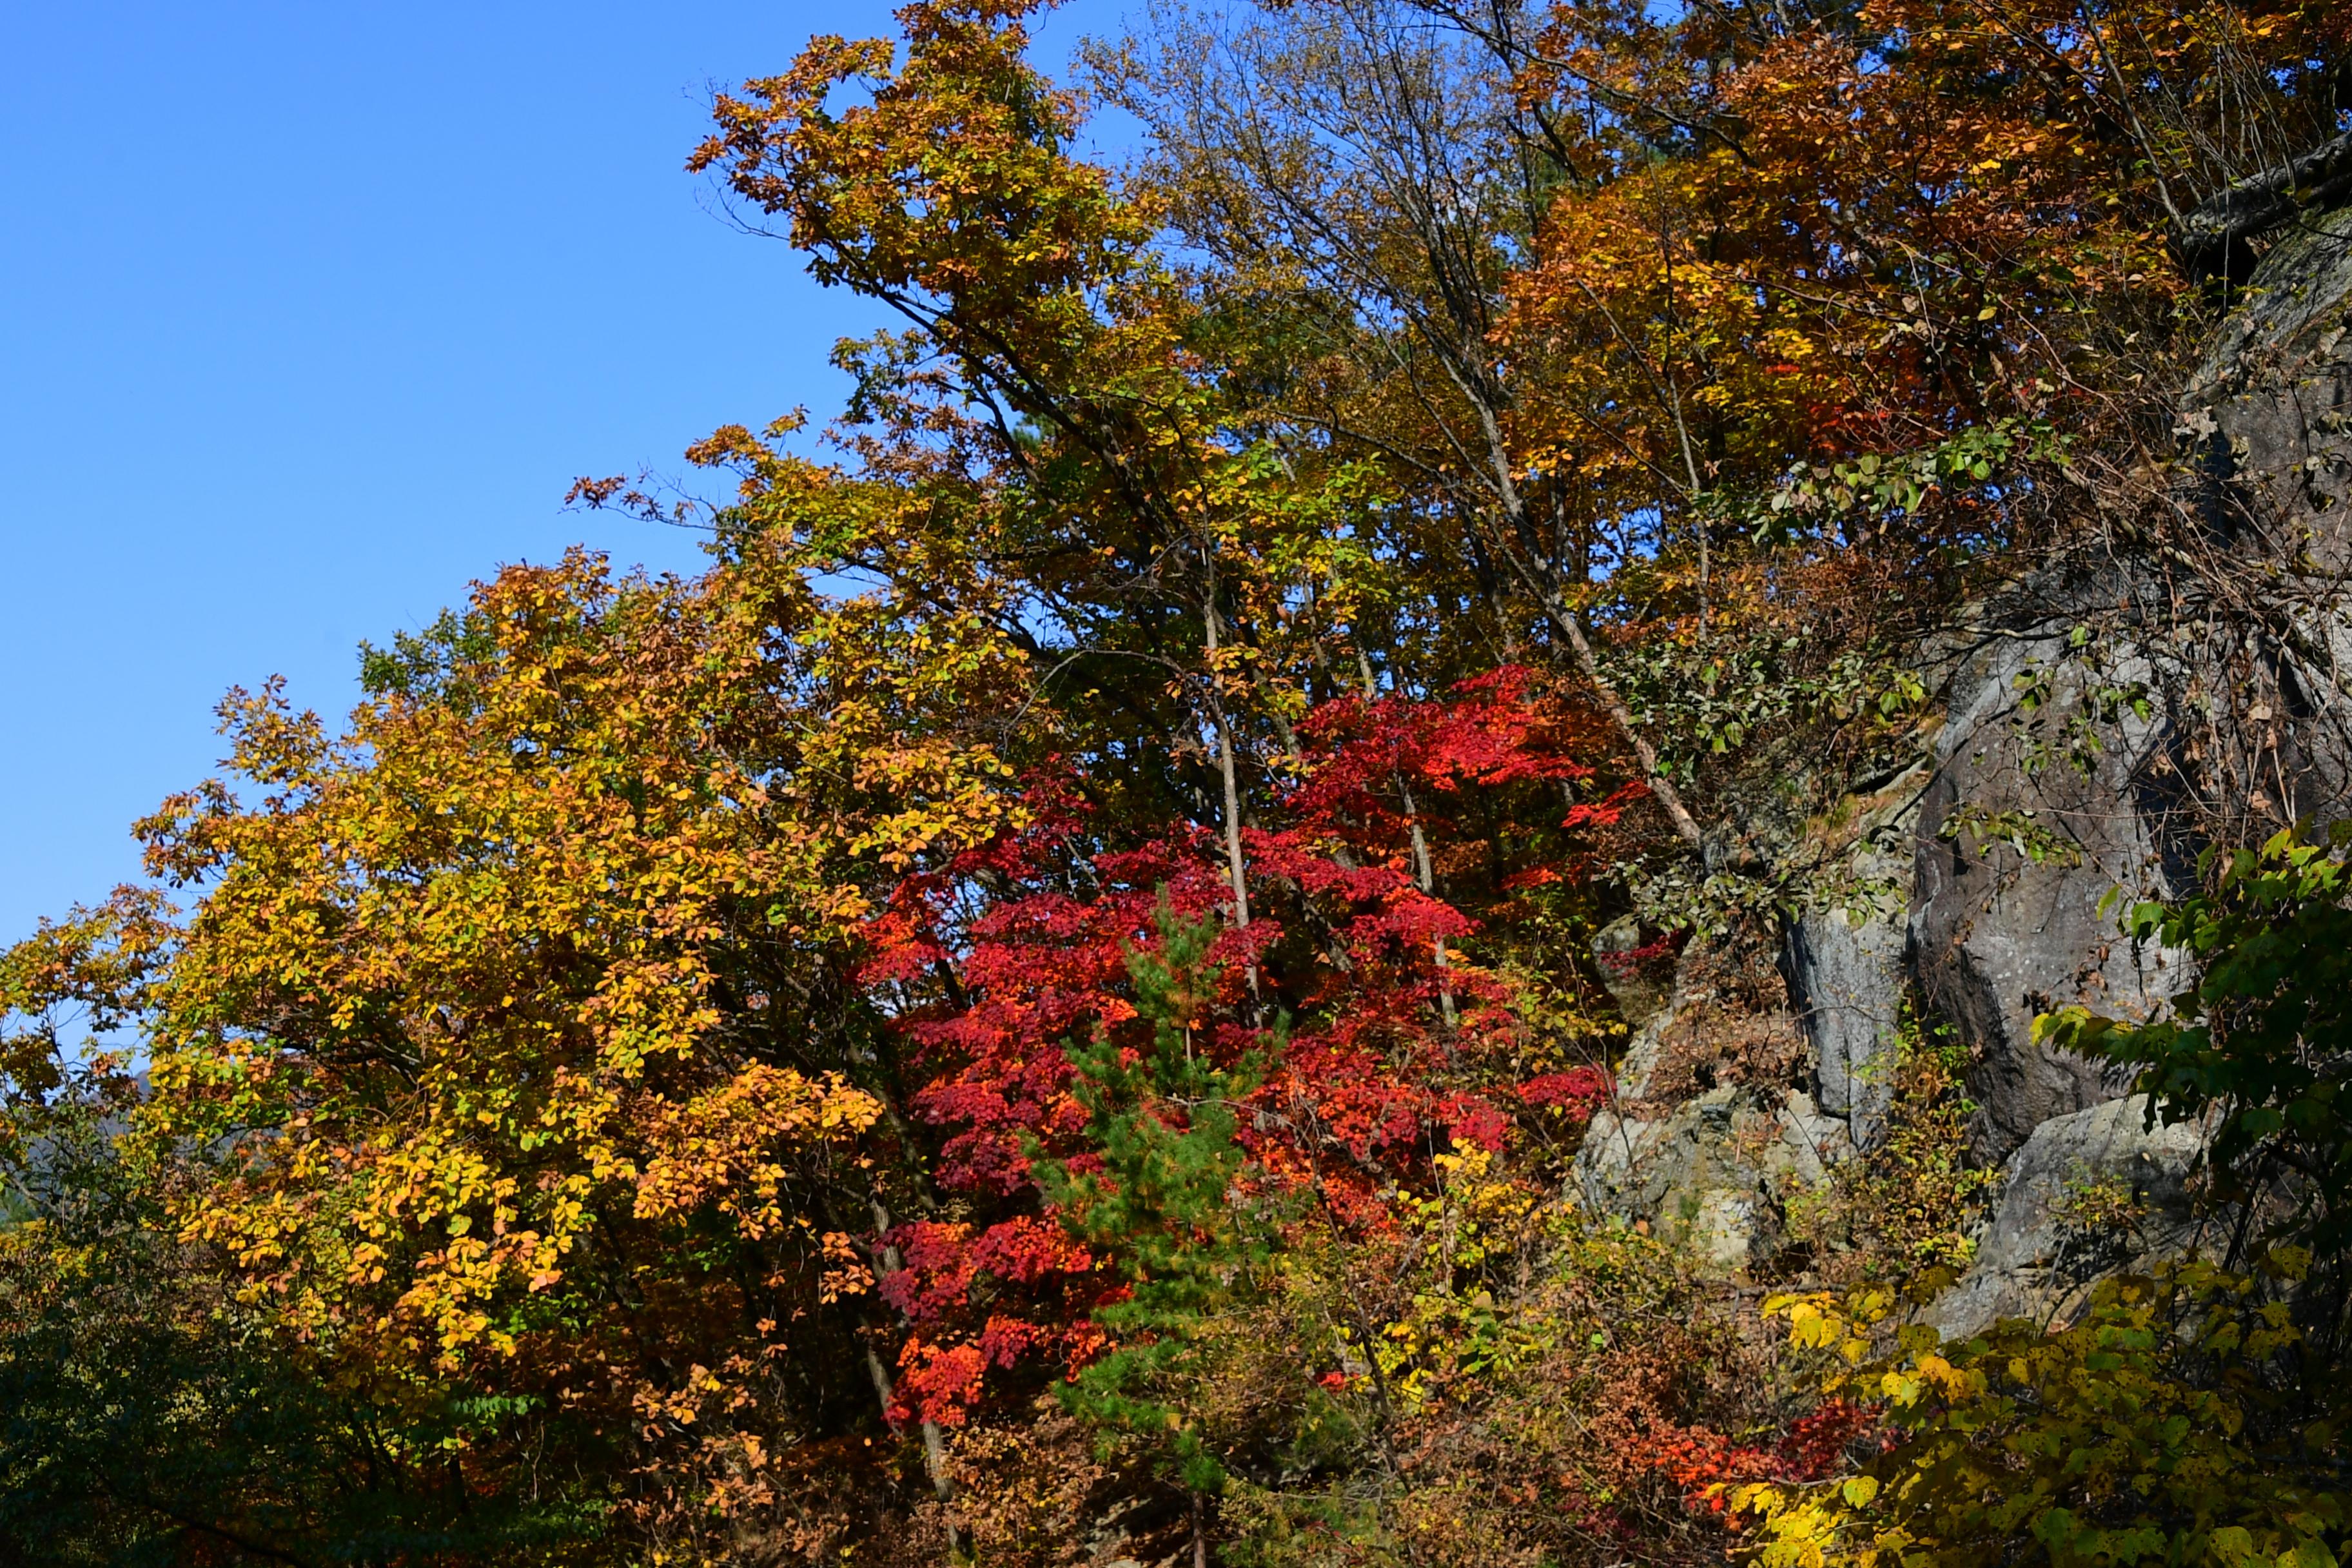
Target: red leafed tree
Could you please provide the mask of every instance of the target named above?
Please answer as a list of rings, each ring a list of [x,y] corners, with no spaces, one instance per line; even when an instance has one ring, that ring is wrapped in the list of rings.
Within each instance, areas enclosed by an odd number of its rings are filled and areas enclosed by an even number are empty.
[[[1585,1110],[1607,1088],[1597,1068],[1513,1077],[1520,1015],[1511,979],[1474,959],[1483,933],[1508,924],[1526,889],[1578,875],[1580,834],[1625,807],[1627,795],[1599,779],[1601,732],[1590,714],[1539,689],[1528,671],[1506,667],[1433,699],[1351,697],[1318,706],[1299,727],[1305,763],[1275,823],[1245,831],[1253,918],[1223,926],[1212,951],[1217,988],[1204,1047],[1226,1062],[1282,1039],[1275,1069],[1254,1095],[1242,1135],[1260,1182],[1311,1190],[1346,1226],[1378,1229],[1386,1218],[1378,1194],[1423,1180],[1431,1155],[1456,1146],[1502,1147],[1515,1115]],[[1029,1168],[1040,1157],[1089,1168],[1069,1046],[1099,1037],[1139,1050],[1126,954],[1151,943],[1160,900],[1186,921],[1231,912],[1219,833],[1196,823],[1128,837],[1085,807],[1075,775],[1055,773],[1030,781],[1028,826],[899,886],[874,927],[868,981],[929,988],[900,1022],[919,1069],[908,1110],[940,1140],[934,1176],[950,1219],[914,1219],[890,1233],[904,1267],[880,1287],[908,1325],[898,1392],[905,1412],[953,1425],[985,1394],[992,1374],[1066,1373],[1102,1348],[1089,1314],[1121,1289],[1042,1204]]]

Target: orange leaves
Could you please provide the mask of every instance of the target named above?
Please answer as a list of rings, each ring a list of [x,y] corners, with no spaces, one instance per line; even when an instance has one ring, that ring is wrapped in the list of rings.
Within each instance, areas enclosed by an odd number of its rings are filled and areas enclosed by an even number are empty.
[[[706,1209],[725,1215],[747,1239],[763,1239],[794,1220],[803,1205],[785,1202],[783,1190],[793,1171],[784,1162],[812,1143],[853,1141],[881,1119],[884,1108],[873,1096],[848,1086],[835,1075],[815,1082],[792,1070],[752,1063],[728,1081],[681,1104],[652,1097],[633,1107],[632,1121],[648,1148],[645,1169],[637,1183],[634,1212],[641,1220],[675,1216]],[[842,1259],[828,1238],[825,1256],[837,1268]]]
[[[81,995],[105,987],[146,1025],[155,1093],[139,1117],[154,1148],[217,1150],[215,1165],[169,1195],[184,1239],[209,1249],[286,1331],[347,1357],[358,1376],[457,1381],[587,1413],[641,1399],[654,1428],[724,1426],[730,1465],[792,1426],[750,1375],[781,1322],[843,1366],[875,1284],[856,1242],[887,1110],[865,1014],[845,983],[851,938],[892,874],[994,833],[1006,819],[1003,763],[954,727],[1002,662],[989,633],[820,601],[792,561],[756,552],[691,583],[615,580],[591,556],[504,573],[432,629],[368,656],[365,700],[341,737],[267,690],[227,709],[236,773],[271,793],[250,805],[226,783],[184,796],[146,827],[158,868],[204,882],[184,927],[125,904],[110,936],[58,934]],[[665,1369],[692,1361],[724,1386],[670,1387]],[[32,948],[12,958],[34,985]]]
[[[1144,238],[1144,226],[1112,205],[1101,172],[1061,158],[1057,149],[1076,128],[1076,100],[1053,89],[1026,66],[1024,18],[1039,7],[1033,0],[920,0],[899,13],[908,38],[904,62],[887,41],[816,38],[787,74],[749,83],[747,99],[723,94],[713,106],[719,131],[695,151],[688,168],[722,170],[733,193],[770,215],[788,218],[793,243],[809,255],[815,276],[894,299],[955,348],[985,320],[1020,326],[1041,299],[1084,286]],[[862,100],[835,110],[834,95],[854,84]]]
[[[1591,110],[1587,143],[1570,150],[1591,177],[1563,183],[1538,233],[1533,258],[1510,279],[1505,336],[1525,369],[1523,447],[1548,453],[1547,472],[1580,475],[1604,512],[1650,505],[1661,492],[1766,487],[1792,464],[1931,443],[1965,426],[2000,417],[2097,418],[2098,400],[2129,389],[2145,356],[2116,352],[2131,328],[2159,333],[2180,282],[2161,251],[2168,208],[2218,189],[2219,174],[2193,168],[2221,139],[2197,122],[2208,68],[2159,47],[2209,8],[2161,0],[2111,16],[2036,0],[1957,8],[1939,0],[1879,0],[1852,27],[1799,26],[1730,7],[1665,28],[1624,21],[1611,49],[1606,13],[1559,7],[1549,47],[1579,68],[1530,68],[1525,87]],[[2305,68],[2282,64],[2281,85]]]

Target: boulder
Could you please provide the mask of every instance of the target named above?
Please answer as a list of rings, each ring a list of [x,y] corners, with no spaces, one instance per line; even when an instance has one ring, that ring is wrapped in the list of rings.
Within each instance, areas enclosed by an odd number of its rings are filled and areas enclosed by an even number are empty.
[[[1791,922],[1788,937],[1792,1005],[1816,1054],[1816,1100],[1822,1112],[1844,1120],[1854,1145],[1867,1150],[1882,1140],[1892,1089],[1892,1046],[1899,1023],[1908,933],[1904,922],[1876,916],[1826,910],[1808,910]]]
[[[1853,1153],[1843,1120],[1822,1115],[1801,1090],[1772,1092],[1753,1086],[1724,1085],[1648,1120],[1616,1109],[1596,1113],[1576,1160],[1575,1177],[1589,1212],[1646,1223],[1654,1234],[1682,1246],[1705,1268],[1732,1274],[1770,1257],[1780,1247],[1786,1200],[1796,1193],[1826,1184],[1832,1165]]]
[[[2174,840],[2179,833],[2161,708],[2136,712],[2131,700],[2151,689],[2158,674],[2135,657],[2105,662],[2079,649],[2071,631],[2093,603],[2113,603],[2114,582],[2015,596],[2005,614],[1990,609],[1954,677],[1916,828],[1910,941],[1920,991],[1935,1014],[1957,1029],[1974,1058],[1969,1086],[1980,1109],[1970,1136],[1978,1157],[1991,1163],[2015,1151],[2041,1123],[2116,1099],[2127,1079],[2089,1059],[2056,1052],[2032,1040],[2033,1017],[2056,1006],[2078,1002],[2110,1016],[2152,1017],[2188,978],[2177,954],[2137,950],[2122,938],[2112,897],[2162,898],[2186,879]]]
[[[2206,1145],[2203,1129],[2186,1123],[2148,1128],[2146,1099],[2134,1096],[2049,1120],[2040,1124],[2005,1164],[1997,1207],[1968,1274],[1929,1307],[1925,1318],[1948,1339],[1966,1339],[2004,1317],[2062,1321],[2079,1308],[2090,1287],[2107,1274],[2189,1252],[2200,1236],[2188,1184]]]

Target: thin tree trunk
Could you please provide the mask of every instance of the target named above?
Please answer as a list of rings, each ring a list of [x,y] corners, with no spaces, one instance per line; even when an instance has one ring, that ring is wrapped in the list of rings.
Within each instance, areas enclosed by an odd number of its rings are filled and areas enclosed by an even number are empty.
[[[1417,883],[1423,894],[1433,897],[1433,866],[1413,795],[1401,772],[1391,772],[1392,784],[1397,790],[1408,826]],[[1440,1013],[1444,1026],[1450,1031],[1458,1026],[1454,998],[1449,977],[1450,957],[1445,938],[1440,933],[1433,941],[1433,963],[1440,976]],[[1367,702],[1377,700],[1377,684],[1366,653],[1360,644],[1357,649],[1360,672]]]
[[[1554,579],[1547,582],[1538,571],[1522,563],[1517,568],[1528,586],[1536,591],[1548,618],[1570,644],[1577,666],[1634,752],[1643,768],[1645,782],[1679,836],[1694,852],[1703,848],[1703,832],[1659,766],[1654,749],[1641,731],[1629,707],[1604,678],[1579,614],[1564,602]],[[1483,427],[1492,468],[1491,492],[1515,530],[1526,520],[1526,505],[1513,476],[1508,451],[1496,410],[1484,401],[1472,400]]]
[[[1703,831],[1683,803],[1680,795],[1660,767],[1655,752],[1639,728],[1629,707],[1604,678],[1579,616],[1553,595],[1545,595],[1546,616],[1570,642],[1577,666],[1634,752],[1643,773],[1645,784],[1679,835],[1694,851],[1703,848]]]
[[[1223,827],[1229,874],[1237,926],[1246,926],[1250,920],[1244,850],[1242,842],[1239,790],[1230,729],[1220,699],[1214,691],[1220,647],[1218,613],[1212,602],[1204,612],[1204,642],[1211,684],[1211,713],[1215,731],[1218,760],[1223,788],[1224,813]]]
[[[938,1423],[926,1415],[919,1423],[925,1452],[926,1470],[938,1500],[944,1506],[953,1503],[954,1489],[945,1453],[943,1436]],[[866,1347],[868,1370],[881,1403],[887,1423],[895,1402],[895,1385],[887,1366],[870,1342]],[[869,1194],[869,1205],[878,1239],[891,1229],[891,1215],[877,1197]],[[879,1254],[886,1272],[896,1273],[904,1268],[902,1256],[895,1246],[884,1244]],[[951,1519],[946,1521],[951,1551],[960,1554],[964,1550],[960,1531]]]
[[[1433,897],[1433,866],[1412,793],[1399,774],[1396,781],[1407,818],[1418,883],[1423,894]],[[1454,997],[1450,979],[1450,958],[1446,939],[1442,932],[1433,938],[1433,960],[1440,982],[1440,1009],[1443,1024],[1450,1031],[1458,1026]]]
[[[1220,616],[1215,605],[1215,579],[1212,569],[1203,611],[1204,642],[1210,684],[1210,710],[1215,730],[1218,761],[1223,794],[1223,832],[1236,929],[1247,928],[1251,919],[1242,835],[1241,803],[1231,730],[1216,689]],[[1259,999],[1259,978],[1254,959],[1245,971],[1253,1003]]]

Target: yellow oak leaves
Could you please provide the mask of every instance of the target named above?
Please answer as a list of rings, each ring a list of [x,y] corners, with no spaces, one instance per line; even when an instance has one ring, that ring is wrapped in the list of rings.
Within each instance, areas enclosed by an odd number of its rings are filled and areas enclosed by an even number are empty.
[[[838,1268],[807,1216],[833,1205],[863,1220],[862,1143],[883,1103],[851,1079],[869,1055],[841,974],[870,905],[866,883],[928,851],[994,830],[1002,763],[945,733],[926,734],[890,694],[951,707],[936,646],[890,638],[806,589],[793,572],[740,559],[694,584],[611,580],[596,560],[577,554],[553,569],[513,568],[478,591],[470,610],[369,659],[370,694],[340,738],[267,689],[225,706],[234,770],[268,793],[252,804],[215,784],[173,801],[144,827],[155,872],[201,889],[201,901],[153,1001],[149,1136],[215,1149],[218,1177],[178,1200],[187,1237],[219,1248],[305,1332],[451,1367],[481,1355],[563,1357],[562,1327],[685,1239],[759,1254],[758,1277]]]

